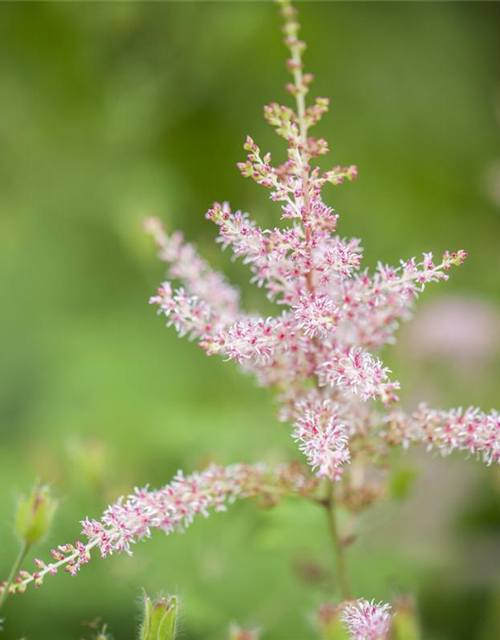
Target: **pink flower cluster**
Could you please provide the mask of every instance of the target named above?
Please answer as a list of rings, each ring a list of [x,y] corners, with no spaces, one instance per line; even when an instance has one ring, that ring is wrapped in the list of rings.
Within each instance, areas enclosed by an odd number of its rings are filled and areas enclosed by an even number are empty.
[[[207,518],[211,511],[225,511],[227,506],[238,498],[249,498],[257,496],[274,501],[290,493],[309,495],[315,484],[297,465],[282,465],[270,471],[261,465],[236,464],[225,468],[213,465],[204,471],[185,476],[180,471],[169,484],[158,490],[136,489],[135,493],[119,500],[107,508],[100,520],[82,520],[82,534],[86,539],[85,543],[78,541],[74,544],[61,545],[52,551],[53,563],[46,563],[39,559],[35,561],[38,570],[32,573],[23,570],[9,588],[12,593],[23,593],[30,582],[40,587],[47,574],[55,575],[61,567],[73,576],[77,574],[81,567],[89,562],[92,549],[97,548],[103,558],[111,554],[125,552],[132,555],[132,545],[139,541],[150,537],[153,530],[160,530],[169,536],[172,532],[185,530],[199,514]],[[5,582],[0,588],[0,594],[5,586]]]
[[[348,604],[344,610],[343,619],[352,640],[389,640],[389,634],[391,626],[392,618],[390,611],[390,605],[381,603],[377,604],[373,601],[369,602],[365,600],[361,599],[352,604]]]

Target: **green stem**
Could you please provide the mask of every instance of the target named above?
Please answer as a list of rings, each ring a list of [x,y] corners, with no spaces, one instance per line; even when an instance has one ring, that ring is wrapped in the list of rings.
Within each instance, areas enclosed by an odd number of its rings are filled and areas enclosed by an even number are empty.
[[[9,588],[16,576],[20,569],[20,567],[26,556],[29,551],[30,546],[23,541],[21,544],[20,550],[16,559],[12,567],[10,574],[8,578],[4,589],[0,597],[0,608],[2,607],[9,593]]]
[[[327,502],[328,520],[330,532],[333,544],[338,578],[341,596],[343,600],[347,600],[352,599],[345,554],[345,548],[342,542],[339,531],[337,514],[337,510],[335,498],[335,485],[331,482],[329,497]]]

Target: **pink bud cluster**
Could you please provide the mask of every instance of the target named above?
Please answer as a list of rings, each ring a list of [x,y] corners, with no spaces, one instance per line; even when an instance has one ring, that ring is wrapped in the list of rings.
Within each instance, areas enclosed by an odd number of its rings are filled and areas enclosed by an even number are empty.
[[[169,535],[176,531],[184,531],[199,514],[207,518],[210,511],[221,512],[238,498],[249,498],[257,496],[274,500],[291,493],[309,495],[315,490],[315,483],[296,465],[283,465],[271,470],[266,469],[263,465],[236,464],[225,468],[213,465],[204,471],[185,476],[180,471],[169,484],[158,490],[136,489],[135,493],[119,500],[107,508],[100,520],[82,520],[82,534],[87,539],[85,543],[78,541],[74,544],[61,545],[52,551],[53,562],[47,564],[38,558],[35,562],[37,569],[33,574],[23,570],[9,586],[10,593],[22,593],[32,581],[37,588],[48,574],[54,575],[62,568],[71,575],[76,575],[82,566],[90,561],[92,549],[97,548],[103,558],[111,554],[125,552],[132,555],[132,545],[139,541],[150,537],[153,530],[160,530]],[[3,583],[0,587],[0,594],[7,584]]]
[[[392,618],[390,611],[390,605],[381,603],[375,604],[374,600],[370,602],[362,599],[352,604],[348,604],[344,609],[343,620],[350,635],[352,640],[389,640],[389,635],[391,626]]]

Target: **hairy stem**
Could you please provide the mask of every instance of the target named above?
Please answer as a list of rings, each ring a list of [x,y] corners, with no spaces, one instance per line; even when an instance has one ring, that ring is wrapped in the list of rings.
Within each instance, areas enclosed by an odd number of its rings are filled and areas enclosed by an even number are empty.
[[[330,485],[330,491],[328,500],[325,505],[327,509],[328,521],[335,557],[337,575],[341,596],[343,600],[348,600],[352,598],[346,561],[345,552],[345,548],[341,539],[339,531],[337,507],[335,499],[335,485],[332,481]]]
[[[30,546],[23,541],[20,548],[17,558],[15,560],[8,578],[4,588],[0,596],[0,608],[2,607],[9,593],[9,588],[12,582],[18,573],[21,565],[30,549]]]

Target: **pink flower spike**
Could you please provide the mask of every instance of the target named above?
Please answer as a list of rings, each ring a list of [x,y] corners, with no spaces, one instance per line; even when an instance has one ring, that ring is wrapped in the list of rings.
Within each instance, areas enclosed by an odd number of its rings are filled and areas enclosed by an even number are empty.
[[[268,470],[262,465],[236,464],[225,468],[213,465],[202,472],[185,476],[179,471],[170,483],[158,490],[138,489],[126,498],[121,498],[107,508],[100,520],[85,519],[81,523],[86,542],[78,541],[74,544],[61,545],[52,555],[58,561],[48,565],[39,559],[35,561],[38,570],[31,574],[23,571],[12,585],[14,592],[21,592],[33,581],[36,587],[41,585],[46,574],[55,575],[60,567],[72,576],[76,576],[83,565],[88,564],[93,549],[98,549],[103,558],[116,553],[127,553],[132,556],[132,546],[139,541],[149,538],[154,530],[161,530],[167,535],[183,531],[190,526],[198,515],[207,517],[211,511],[220,512],[237,499],[261,495],[275,498],[284,494],[307,492],[314,483],[300,470],[284,465]]]

